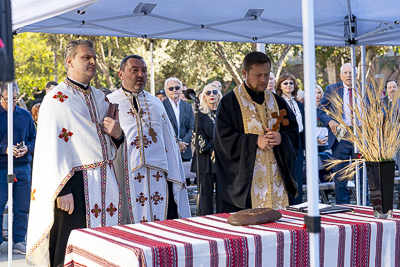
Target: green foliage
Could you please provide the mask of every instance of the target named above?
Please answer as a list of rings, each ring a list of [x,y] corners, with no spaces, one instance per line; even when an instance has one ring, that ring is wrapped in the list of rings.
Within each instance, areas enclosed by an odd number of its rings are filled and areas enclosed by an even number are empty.
[[[27,103],[44,89],[47,82],[53,80],[60,82],[65,78],[66,72],[63,65],[65,48],[69,41],[80,38],[92,40],[95,44],[95,51],[97,55],[98,70],[92,84],[96,87],[118,88],[121,84],[118,75],[120,62],[126,56],[133,54],[141,55],[145,60],[149,70],[148,85],[146,90],[150,90],[151,70],[151,44],[153,44],[154,65],[155,87],[156,91],[164,87],[164,81],[168,78],[174,76],[178,78],[189,87],[199,91],[207,84],[215,80],[221,81],[224,93],[232,90],[237,84],[242,82],[241,65],[243,59],[246,54],[255,50],[255,44],[245,43],[213,42],[182,40],[125,38],[101,36],[86,36],[55,34],[22,33],[14,37],[14,52],[16,80]],[[343,62],[350,62],[350,49],[341,47],[316,47],[316,72],[317,82],[324,90],[328,84],[328,74],[338,81],[338,69]],[[386,56],[389,48],[398,56],[400,47],[374,47],[366,46],[370,62],[374,62],[377,57],[383,58],[377,65],[369,67],[371,76],[385,68],[392,71],[385,76],[395,75],[400,68],[396,58]],[[270,57],[273,66],[282,62],[283,56],[289,51],[287,45],[265,44],[266,52]],[[302,46],[294,46],[290,48],[291,55],[302,55]],[[327,64],[328,60],[337,69],[336,73],[327,73]],[[283,65],[287,69],[294,68],[283,61]],[[299,86],[303,87],[300,74]],[[359,49],[356,58],[360,57]]]
[[[50,46],[48,45],[46,35],[43,34],[27,33],[19,34],[14,38],[14,49],[15,71],[16,81],[19,86],[21,94],[25,94],[25,99],[34,98],[34,94],[40,90],[44,90],[45,86],[48,81],[53,80],[53,53]]]

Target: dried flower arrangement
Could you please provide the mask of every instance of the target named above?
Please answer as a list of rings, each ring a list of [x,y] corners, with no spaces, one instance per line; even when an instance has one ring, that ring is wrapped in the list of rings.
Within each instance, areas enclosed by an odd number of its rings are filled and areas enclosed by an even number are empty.
[[[345,160],[350,163],[345,167],[332,175],[336,175],[340,173],[342,179],[353,179],[356,171],[362,167],[362,163],[366,161],[378,162],[391,161],[399,150],[400,146],[400,117],[399,92],[396,93],[391,103],[387,106],[381,98],[384,86],[371,86],[367,88],[365,96],[361,96],[360,90],[353,90],[356,101],[354,107],[350,106],[352,122],[356,121],[356,127],[346,125],[341,112],[334,112],[337,110],[343,110],[343,100],[336,93],[329,99],[335,110],[331,110],[321,107],[319,108],[327,113],[330,117],[339,123],[346,133],[341,140],[346,140],[354,144],[358,148],[359,157],[351,160]],[[345,161],[336,159],[328,160],[326,167],[331,168]]]

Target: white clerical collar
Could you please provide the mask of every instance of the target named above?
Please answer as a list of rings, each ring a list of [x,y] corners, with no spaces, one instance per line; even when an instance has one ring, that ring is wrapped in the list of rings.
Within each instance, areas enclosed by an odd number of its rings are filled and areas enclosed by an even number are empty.
[[[179,98],[176,104],[175,103],[173,99],[172,101],[172,99],[168,97],[169,100],[171,104],[172,105],[176,107],[178,107],[180,105],[180,101],[181,101]]]
[[[77,83],[81,85],[85,88],[87,88],[87,87],[89,83],[85,84],[82,83],[77,81],[69,76],[68,75],[68,79],[70,79],[70,80],[75,82],[76,83]]]

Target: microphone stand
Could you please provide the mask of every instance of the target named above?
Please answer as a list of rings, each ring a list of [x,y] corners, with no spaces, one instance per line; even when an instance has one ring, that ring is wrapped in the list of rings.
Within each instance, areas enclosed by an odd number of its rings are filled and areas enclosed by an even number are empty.
[[[200,103],[198,98],[196,97],[194,100],[194,108],[195,128],[195,134],[196,132],[195,139],[195,144],[194,144],[196,156],[196,164],[197,190],[198,193],[196,202],[197,210],[197,214],[195,215],[198,215],[202,207],[199,207],[200,203],[199,201],[201,188],[199,185],[200,183],[199,161],[199,146],[198,127],[198,121],[199,105]]]

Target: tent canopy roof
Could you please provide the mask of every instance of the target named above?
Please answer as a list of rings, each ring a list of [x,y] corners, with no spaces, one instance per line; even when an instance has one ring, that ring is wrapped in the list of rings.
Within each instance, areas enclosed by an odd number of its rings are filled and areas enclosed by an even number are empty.
[[[19,32],[35,32],[130,37],[168,39],[242,42],[289,44],[302,44],[302,24],[301,1],[287,0],[268,0],[262,1],[256,0],[238,1],[216,0],[153,0],[149,3],[130,0],[22,0],[13,0],[13,29]],[[325,46],[348,46],[350,37],[344,26],[350,21],[345,17],[352,13],[355,17],[356,23],[354,38],[358,45],[400,45],[400,14],[394,2],[398,0],[383,0],[378,3],[374,0],[319,0],[314,2],[315,14],[314,18],[315,26],[315,44]]]

